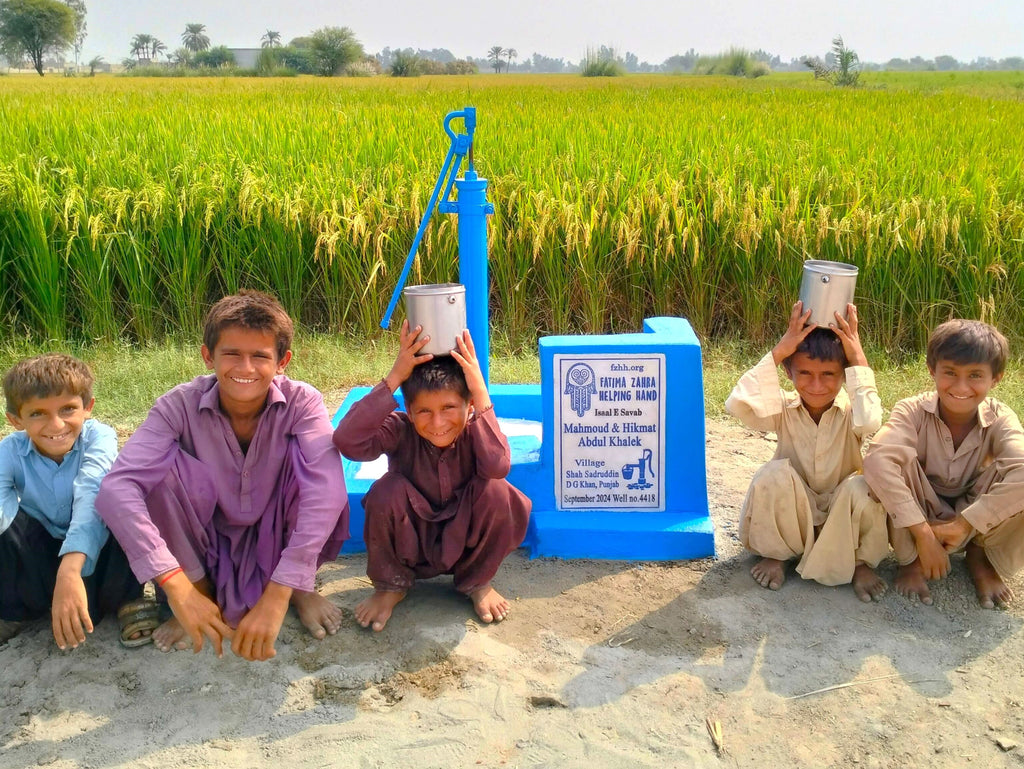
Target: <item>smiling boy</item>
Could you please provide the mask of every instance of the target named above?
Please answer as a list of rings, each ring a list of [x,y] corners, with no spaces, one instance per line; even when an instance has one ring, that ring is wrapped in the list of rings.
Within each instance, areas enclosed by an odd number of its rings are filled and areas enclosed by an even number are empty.
[[[81,645],[103,615],[127,607],[125,629],[121,639],[126,646],[147,643],[155,622],[155,606],[133,605],[143,592],[128,566],[127,560],[94,509],[94,500],[102,478],[118,453],[115,430],[91,418],[94,403],[92,373],[84,362],[64,354],[46,354],[20,361],[6,373],[3,382],[7,419],[18,431],[0,441],[0,643],[15,633],[23,621],[50,614],[54,639],[61,650]]]
[[[750,570],[753,577],[762,586],[777,591],[785,581],[786,563],[798,559],[797,573],[826,585],[851,584],[861,601],[878,600],[886,586],[873,570],[889,551],[884,512],[871,499],[861,475],[861,443],[880,426],[882,411],[871,371],[859,340],[856,306],[847,305],[848,320],[837,313],[829,329],[807,325],[811,314],[798,301],[792,309],[786,333],[769,353],[740,379],[726,402],[726,410],[752,429],[778,434],[775,456],[754,475],[740,514],[740,540],[745,547],[761,557]],[[778,378],[779,364],[795,387],[795,392],[781,389]]]
[[[232,652],[249,660],[267,660],[276,654],[275,643],[290,602],[304,625],[318,640],[339,630],[341,610],[314,590],[316,567],[335,558],[348,534],[348,508],[340,457],[331,444],[331,425],[320,393],[308,384],[289,379],[284,373],[291,359],[292,321],[274,298],[251,290],[218,300],[206,317],[201,356],[211,373],[175,388],[159,398],[142,425],[132,435],[103,483],[96,504],[140,580],[154,579],[175,616],[154,632],[154,642],[163,651],[192,645],[198,653],[206,636],[221,655],[223,639],[230,637]]]
[[[455,589],[469,597],[479,618],[486,623],[505,619],[510,604],[490,584],[502,561],[525,537],[531,501],[505,480],[511,465],[510,448],[498,424],[468,330],[463,332],[450,356],[418,355],[430,337],[417,338],[421,328],[410,331],[407,320],[402,325],[400,351],[389,374],[345,415],[335,432],[334,443],[347,458],[365,462],[387,454],[389,471],[373,484],[363,499],[368,570],[375,592],[356,607],[356,618],[362,626],[381,631],[416,579],[453,573]],[[407,411],[399,411],[393,393],[401,386]]]
[[[936,390],[898,402],[865,456],[864,477],[890,517],[890,538],[900,566],[895,587],[900,594],[930,604],[932,600],[927,581],[945,577],[950,569],[949,553],[962,550],[980,604],[987,608],[1006,605],[1014,596],[1005,581],[1024,565],[1024,432],[1014,411],[988,394],[1003,376],[1008,353],[1007,341],[994,327],[979,321],[956,319],[936,327],[928,341],[926,362]]]

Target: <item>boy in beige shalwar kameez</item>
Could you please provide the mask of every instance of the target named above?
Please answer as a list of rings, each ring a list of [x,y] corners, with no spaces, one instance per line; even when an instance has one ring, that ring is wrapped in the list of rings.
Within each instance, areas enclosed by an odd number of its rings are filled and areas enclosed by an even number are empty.
[[[881,596],[886,586],[873,570],[889,551],[884,511],[870,497],[862,475],[861,443],[881,425],[882,411],[872,372],[859,341],[856,308],[848,304],[848,322],[837,313],[829,329],[806,326],[810,316],[798,301],[791,314],[787,331],[772,351],[742,377],[726,401],[726,410],[752,429],[778,434],[776,455],[754,475],[740,515],[741,544],[762,557],[750,571],[762,586],[777,590],[785,580],[785,563],[799,558],[796,570],[802,577],[827,585],[852,584],[859,599],[868,602]],[[777,369],[781,363],[797,392],[783,390],[779,385]]]
[[[864,458],[864,475],[871,488],[889,514],[891,541],[900,566],[895,585],[898,593],[928,604],[932,602],[927,580],[944,577],[950,571],[949,553],[962,550],[980,603],[987,608],[1006,605],[1013,595],[1004,581],[1024,567],[1024,431],[1012,409],[987,394],[1002,377],[1008,353],[1007,341],[994,327],[978,321],[952,320],[934,329],[927,348],[927,365],[937,389],[898,402]]]

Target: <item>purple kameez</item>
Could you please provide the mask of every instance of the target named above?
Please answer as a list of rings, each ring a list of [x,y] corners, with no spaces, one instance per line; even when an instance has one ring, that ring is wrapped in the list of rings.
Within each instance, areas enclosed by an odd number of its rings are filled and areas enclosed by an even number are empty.
[[[95,507],[124,550],[137,578],[142,582],[180,566],[191,581],[209,578],[225,620],[234,627],[261,597],[269,581],[301,591],[313,591],[317,566],[335,559],[348,535],[348,504],[340,458],[331,441],[331,425],[319,391],[307,384],[279,375],[273,381],[248,450],[244,453],[220,404],[216,375],[205,375],[161,395],[143,423],[125,445],[100,488]]]
[[[377,590],[406,591],[416,579],[451,572],[458,592],[470,593],[489,584],[505,557],[521,544],[526,532],[531,504],[528,498],[505,480],[511,465],[510,447],[498,424],[492,408],[470,418],[463,431],[450,446],[440,449],[418,435],[406,413],[396,410],[398,404],[388,386],[383,381],[349,410],[334,433],[334,444],[348,459],[370,461],[385,453],[388,458],[388,472],[371,486],[363,501],[368,562],[367,573]]]

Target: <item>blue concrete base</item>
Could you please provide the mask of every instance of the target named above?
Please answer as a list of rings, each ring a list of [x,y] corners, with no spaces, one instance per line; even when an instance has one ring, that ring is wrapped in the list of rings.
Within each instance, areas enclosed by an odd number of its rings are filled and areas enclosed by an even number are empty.
[[[675,513],[656,513],[588,512],[582,515],[575,511],[534,511],[526,543],[532,557],[553,556],[564,558],[581,558],[627,560],[673,560],[697,558],[714,555],[714,532],[710,518],[706,516],[682,520]]]
[[[629,560],[674,560],[713,556],[715,552],[712,522],[709,515],[705,477],[703,403],[699,344],[685,320],[658,318],[645,323],[645,333],[604,337],[548,337],[541,342],[542,379],[550,365],[552,351],[579,344],[629,345],[629,350],[668,349],[667,384],[670,395],[667,405],[667,423],[673,431],[685,435],[685,441],[669,442],[668,466],[673,477],[665,510],[557,510],[552,447],[546,445],[553,433],[551,410],[552,385],[493,385],[490,390],[498,417],[544,422],[543,440],[521,435],[509,438],[514,461],[507,479],[534,502],[530,525],[524,543],[532,556]],[[343,459],[350,506],[352,538],[342,552],[364,551],[362,498],[375,479],[356,477],[362,464]],[[354,388],[334,415],[334,425],[370,388]]]

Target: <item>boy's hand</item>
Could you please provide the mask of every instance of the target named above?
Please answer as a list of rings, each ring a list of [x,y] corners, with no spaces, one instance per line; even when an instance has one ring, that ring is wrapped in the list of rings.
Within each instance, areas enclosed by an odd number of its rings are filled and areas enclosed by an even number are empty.
[[[399,386],[410,376],[415,366],[433,359],[433,354],[418,355],[419,351],[431,338],[425,335],[421,340],[417,338],[422,330],[422,326],[418,326],[410,331],[408,319],[405,319],[402,324],[400,336],[400,349],[392,368],[385,380],[392,392],[398,391]]]
[[[237,655],[251,661],[264,661],[276,656],[275,643],[289,605],[292,589],[271,581],[257,603],[239,623],[232,641],[232,651]]]
[[[909,527],[914,537],[923,574],[926,580],[933,580],[946,577],[950,570],[950,563],[948,554],[928,523],[925,522]]]
[[[956,552],[963,548],[970,539],[974,531],[973,526],[961,515],[950,521],[931,524],[932,533],[947,553]]]
[[[469,330],[465,329],[456,340],[457,349],[452,351],[452,356],[461,366],[465,376],[470,398],[472,400],[475,411],[481,412],[492,406],[490,398]]]
[[[773,359],[776,365],[781,365],[784,360],[796,352],[798,345],[815,329],[814,325],[807,326],[811,315],[811,310],[804,311],[802,301],[797,301],[792,308],[787,329],[784,335],[772,350]]]
[[[162,585],[173,613],[193,642],[193,653],[199,653],[202,648],[204,635],[211,640],[219,658],[223,656],[223,638],[232,638],[234,631],[224,622],[219,608],[216,603],[199,591],[183,573],[179,572]]]
[[[830,328],[835,332],[842,342],[848,366],[867,366],[868,362],[859,340],[858,327],[858,317],[856,307],[853,303],[847,303],[847,319],[843,318],[837,311],[835,315],[835,322],[829,324]]]
[[[88,601],[85,586],[81,574],[86,558],[84,553],[71,552],[63,556],[58,569],[51,607],[52,629],[56,643],[62,651],[68,647],[75,648],[86,640],[86,633],[92,633],[94,628],[88,610]]]

